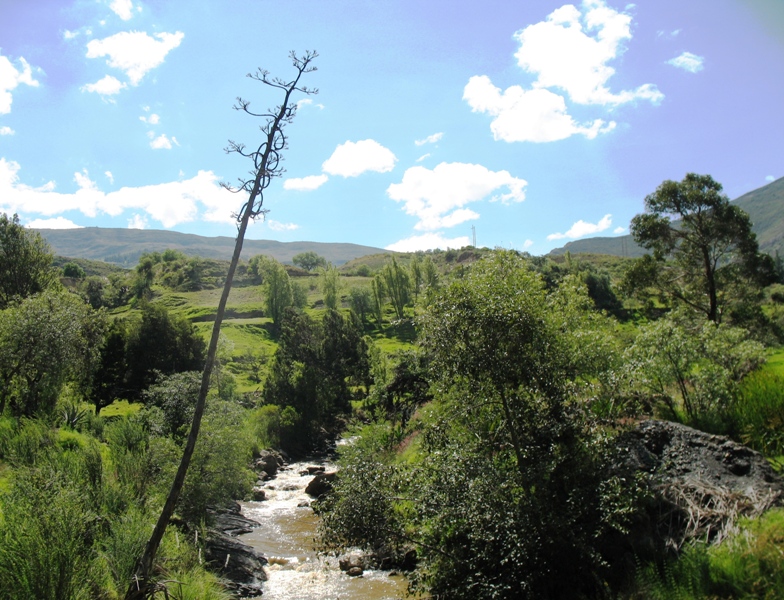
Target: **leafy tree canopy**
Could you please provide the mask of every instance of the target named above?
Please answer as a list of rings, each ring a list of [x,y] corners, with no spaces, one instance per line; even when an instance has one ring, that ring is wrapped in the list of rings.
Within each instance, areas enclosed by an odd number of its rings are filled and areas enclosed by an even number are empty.
[[[732,204],[722,190],[722,186],[708,175],[689,174],[680,182],[667,180],[645,199],[646,212],[632,218],[631,231],[637,243],[653,252],[654,258],[661,263],[656,280],[649,282],[664,290],[672,298],[689,306],[710,320],[719,323],[729,304],[751,286],[755,288],[765,282],[774,271],[771,257],[759,253],[757,241],[748,215],[740,208]],[[664,264],[666,258],[672,259]]]
[[[0,215],[0,310],[6,307],[16,298],[25,298],[44,290],[57,282],[57,275],[52,266],[53,255],[47,243],[37,232],[26,229],[20,224],[17,214],[10,218],[4,213]]]
[[[308,271],[312,271],[318,267],[327,268],[327,262],[325,258],[320,256],[315,251],[308,251],[295,255],[292,259],[293,264],[302,268]]]

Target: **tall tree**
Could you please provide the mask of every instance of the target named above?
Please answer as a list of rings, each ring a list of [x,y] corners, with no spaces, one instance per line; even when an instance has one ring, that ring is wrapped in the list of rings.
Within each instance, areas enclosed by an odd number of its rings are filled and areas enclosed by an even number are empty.
[[[660,267],[655,284],[675,300],[682,302],[716,323],[720,323],[733,292],[757,285],[767,272],[772,272],[772,260],[766,254],[761,256],[749,216],[722,193],[722,186],[708,175],[689,174],[680,182],[666,180],[645,199],[646,212],[632,218],[631,231],[637,243],[650,250]]]
[[[401,266],[393,255],[390,262],[385,265],[383,273],[387,291],[394,307],[397,318],[400,319],[404,318],[404,308],[408,303],[410,299],[411,279],[406,269]]]
[[[245,145],[230,140],[226,151],[249,158],[253,163],[250,179],[240,179],[240,185],[235,188],[225,184],[225,188],[235,193],[246,192],[248,197],[238,214],[238,233],[233,254],[218,307],[210,341],[199,393],[190,430],[179,466],[166,501],[155,527],[137,567],[133,582],[126,592],[125,600],[140,600],[149,596],[154,584],[151,578],[154,559],[166,528],[174,511],[183,486],[198,437],[211,377],[212,368],[217,350],[221,326],[234,275],[239,261],[245,234],[249,221],[267,213],[263,206],[263,192],[274,178],[282,174],[281,153],[286,147],[285,126],[291,123],[296,113],[297,104],[292,102],[292,95],[297,92],[312,94],[318,91],[299,84],[302,76],[317,69],[311,63],[318,56],[316,52],[308,51],[301,56],[291,53],[290,57],[295,70],[295,77],[288,81],[276,77],[271,79],[268,72],[260,69],[247,77],[283,92],[283,99],[280,105],[266,112],[256,113],[250,109],[250,102],[239,98],[234,108],[252,116],[264,119],[262,127],[263,140],[256,150],[248,151]]]
[[[294,298],[292,286],[290,278],[283,265],[271,258],[263,272],[263,284],[265,295],[265,306],[267,315],[272,319],[274,328],[279,331],[281,321],[286,310],[293,305]]]
[[[10,218],[4,213],[0,215],[0,309],[7,307],[14,299],[27,297],[42,291],[57,282],[57,273],[52,267],[53,256],[47,243],[37,232],[26,229],[20,224],[17,214]]]
[[[329,265],[323,269],[321,276],[321,281],[325,307],[332,310],[337,310],[339,298],[340,278],[338,270],[332,265]]]

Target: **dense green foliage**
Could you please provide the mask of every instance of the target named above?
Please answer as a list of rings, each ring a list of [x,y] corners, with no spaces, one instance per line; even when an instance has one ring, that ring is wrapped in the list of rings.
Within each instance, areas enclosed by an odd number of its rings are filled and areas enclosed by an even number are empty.
[[[24,228],[20,223],[17,214],[10,218],[4,213],[0,215],[0,310],[5,309],[16,299],[24,298],[45,290],[56,282],[56,271],[51,267],[53,258],[48,245],[38,233]]]
[[[646,212],[632,218],[631,230],[636,242],[651,251],[659,269],[651,272],[654,277],[650,283],[660,288],[672,297],[716,323],[736,305],[747,302],[749,291],[773,282],[773,265],[769,255],[760,254],[749,216],[721,193],[722,187],[708,175],[702,176],[690,173],[681,182],[665,181],[645,199]],[[670,263],[663,262],[666,257],[671,257]]]

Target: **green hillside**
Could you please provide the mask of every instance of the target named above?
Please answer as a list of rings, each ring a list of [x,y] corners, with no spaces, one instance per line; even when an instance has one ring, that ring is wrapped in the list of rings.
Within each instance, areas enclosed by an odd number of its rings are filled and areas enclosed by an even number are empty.
[[[761,250],[773,255],[777,252],[784,255],[784,177],[741,196],[733,201],[737,205],[749,214],[753,224],[753,230],[756,234]],[[562,255],[568,251],[573,254],[581,253],[606,254],[635,258],[645,254],[645,250],[634,243],[631,235],[614,237],[598,237],[583,239],[568,243],[564,246],[551,251],[549,255]]]
[[[65,230],[42,229],[38,232],[47,240],[55,254],[72,258],[80,258],[105,261],[127,267],[134,267],[142,253],[175,249],[189,255],[215,259],[230,260],[236,240],[227,236],[208,237],[171,231],[91,227]],[[301,252],[314,251],[336,266],[361,256],[385,251],[379,248],[347,243],[281,242],[269,240],[245,240],[243,247],[243,259],[259,254],[268,255],[283,263],[290,263],[293,257]]]

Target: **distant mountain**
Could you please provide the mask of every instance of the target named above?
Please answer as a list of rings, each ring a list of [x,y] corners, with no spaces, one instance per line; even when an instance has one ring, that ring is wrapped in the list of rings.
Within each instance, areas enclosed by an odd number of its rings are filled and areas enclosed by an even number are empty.
[[[761,250],[775,256],[776,250],[784,256],[784,177],[742,196],[732,201],[738,206],[748,213],[751,219]],[[562,255],[568,251],[572,254],[583,253],[606,254],[621,256],[638,257],[645,254],[645,250],[634,243],[631,235],[614,237],[599,237],[583,239],[568,243],[563,247],[552,250],[549,255]]]
[[[85,228],[61,230],[43,229],[37,230],[47,241],[56,255],[105,261],[127,267],[135,266],[141,254],[171,248],[189,255],[230,261],[235,245],[234,237],[208,237],[171,231],[89,227]],[[290,263],[294,255],[312,250],[336,266],[362,256],[386,252],[379,248],[347,243],[289,242],[282,242],[267,240],[246,240],[243,245],[242,258],[247,259],[258,254],[265,254],[285,263]]]

